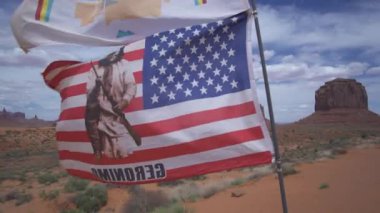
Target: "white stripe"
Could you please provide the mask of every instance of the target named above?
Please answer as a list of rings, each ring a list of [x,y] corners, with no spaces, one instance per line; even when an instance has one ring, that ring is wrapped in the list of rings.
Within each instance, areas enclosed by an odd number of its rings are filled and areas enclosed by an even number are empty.
[[[49,72],[50,73],[45,76],[45,81],[48,83],[63,70],[67,68],[65,65],[64,67],[60,67],[53,70]]]
[[[65,151],[78,152],[90,154],[93,154],[93,150],[92,146],[90,142],[87,143],[83,142],[64,142],[58,141],[58,150],[60,151],[67,150]]]
[[[87,83],[89,79],[88,74],[90,72],[84,72],[86,73],[82,73],[66,77],[67,78],[61,79],[56,88],[57,91],[61,91],[61,90],[71,86],[73,86],[84,83]],[[142,66],[143,60],[138,60],[134,61],[130,61],[127,65],[132,67],[133,72],[137,72],[142,70]],[[65,71],[64,69],[63,72]]]
[[[49,72],[45,77],[46,81],[48,82],[50,81],[57,76],[60,72],[65,71],[65,70],[70,68],[71,69],[88,63],[79,63],[77,64],[72,65],[68,66],[65,66],[59,67],[53,70],[49,71]],[[133,43],[126,46],[125,47],[124,52],[126,53],[138,50],[141,50],[145,48],[145,40],[140,40],[138,41]],[[128,66],[133,69],[131,70],[137,71],[141,71],[143,66],[143,60],[141,59],[142,60],[129,61]]]
[[[91,168],[100,168],[105,169],[109,168],[132,167],[140,166],[142,165],[158,163],[158,162],[163,163],[167,170],[175,169],[190,166],[194,166],[198,164],[207,163],[230,159],[231,158],[241,157],[246,155],[268,151],[270,150],[271,145],[269,140],[262,139],[260,140],[251,141],[244,143],[230,146],[206,151],[192,154],[188,154],[174,157],[168,158],[152,161],[148,161],[136,163],[112,165],[95,165],[82,162],[74,160],[60,160],[63,167],[67,169],[73,169],[91,172]]]
[[[138,71],[142,72],[143,64],[143,60],[141,59],[142,60],[128,61],[127,65],[127,69],[130,70],[132,70],[134,72],[140,72]]]
[[[148,109],[127,113],[126,112],[126,116],[132,125],[135,125],[153,122],[167,119],[201,111],[217,109],[223,107],[245,103],[252,100],[252,89],[248,89],[239,92],[227,94],[221,96],[202,99],[193,100],[153,109]],[[73,107],[85,106],[86,99],[85,95],[79,95],[82,97],[76,96],[68,98],[62,103],[61,108],[63,110],[69,109]]]
[[[58,132],[62,132],[69,131],[67,132],[74,131],[86,131],[85,124],[85,120],[83,119],[78,119],[74,120],[67,120],[59,121],[57,122],[56,131]]]
[[[82,107],[86,106],[87,95],[85,94],[81,95],[71,96],[65,99],[61,104],[61,111],[76,107]],[[141,97],[142,95],[142,85],[140,84],[137,85],[136,97]]]
[[[137,150],[143,150],[162,147],[181,144],[204,138],[215,136],[245,129],[258,126],[260,125],[263,129],[263,123],[261,117],[256,114],[237,118],[224,120],[211,123],[205,124],[168,133],[156,136],[146,137],[142,138],[142,142],[143,146],[139,147]],[[64,122],[66,123],[59,122],[57,125],[57,131],[63,132],[68,131],[86,131],[85,129],[84,120],[76,120],[72,122]],[[57,144],[66,144],[61,149],[60,145],[58,150],[77,151],[76,144],[87,144],[88,148],[85,149],[85,153],[92,153],[91,143],[87,142],[70,142],[58,141],[60,142]],[[68,147],[67,143],[73,145]]]
[[[126,116],[130,121],[132,125],[142,124],[169,119],[193,113],[222,108],[223,107],[245,103],[252,100],[251,91],[249,90],[244,90],[244,91],[222,95],[221,96],[187,101],[175,104],[157,108],[151,109],[147,109],[135,112],[127,113]]]
[[[80,107],[84,107],[86,104],[87,99],[87,95],[85,94],[83,95],[72,96],[70,97],[65,99],[61,104],[61,111],[66,110],[71,108]]]
[[[79,84],[86,83],[88,82],[89,78],[88,73],[90,72],[87,72],[79,74],[72,76],[70,76],[65,78],[60,81],[56,88],[57,91],[61,91],[63,89],[67,87],[74,86]]]
[[[72,65],[68,66],[65,66],[59,67],[51,71],[49,71],[49,72],[45,77],[46,81],[48,82],[50,81],[63,71],[69,68],[73,68],[84,64],[86,63],[79,63],[77,64]]]
[[[131,52],[137,50],[144,49],[145,47],[145,39],[140,40],[129,44],[125,46],[124,52]]]
[[[135,97],[142,97],[143,95],[143,88],[142,84],[137,84],[136,93]]]

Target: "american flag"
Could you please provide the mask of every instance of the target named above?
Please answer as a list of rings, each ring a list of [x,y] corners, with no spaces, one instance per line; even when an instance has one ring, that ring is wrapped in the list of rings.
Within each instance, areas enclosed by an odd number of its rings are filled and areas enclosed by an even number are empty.
[[[239,91],[250,88],[247,64],[246,51],[246,43],[241,41],[246,41],[246,20],[243,15],[229,19],[207,24],[178,29],[156,34],[147,38],[145,43],[147,47],[145,51],[143,79],[144,81],[144,106],[147,108],[152,108],[164,106],[191,100],[214,97]]]
[[[91,64],[71,61],[57,61],[48,66],[43,74],[46,84],[59,92],[62,98],[61,112],[56,129],[60,161],[70,174],[84,178],[117,183],[128,184],[143,183],[175,179],[240,167],[271,163],[273,150],[271,141],[258,103],[252,71],[250,37],[251,16],[247,13],[242,13],[227,19],[158,33],[139,41],[126,46],[124,58],[128,61],[128,68],[132,70],[137,84],[137,94],[125,112],[126,117],[142,140],[142,145],[130,156],[119,159],[103,158],[99,160],[95,159],[89,138],[86,132],[84,121],[86,98],[86,81],[91,70]]]

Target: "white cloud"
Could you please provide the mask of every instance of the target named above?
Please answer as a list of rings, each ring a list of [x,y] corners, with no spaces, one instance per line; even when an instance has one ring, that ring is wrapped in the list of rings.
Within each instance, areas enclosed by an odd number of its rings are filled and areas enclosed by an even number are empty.
[[[320,13],[302,10],[294,7],[278,7],[275,9],[269,6],[261,6],[259,16],[262,35],[264,43],[278,45],[284,47],[301,47],[306,50],[335,50],[344,48],[356,48],[375,47],[380,48],[380,41],[378,38],[380,34],[380,13],[369,13],[360,11],[356,11]]]
[[[21,111],[26,113],[28,118],[37,115],[41,118],[52,120],[56,120],[58,115],[60,102],[59,99],[59,95],[46,87],[41,81],[37,80],[13,81],[15,80],[0,79],[0,94],[1,106],[6,107],[10,111]]]
[[[373,67],[367,70],[366,73],[366,74],[371,76],[375,75],[380,76],[380,66],[376,66],[378,67]]]
[[[275,51],[273,50],[265,50],[264,52],[264,56],[266,60],[270,60],[275,54]]]
[[[296,121],[303,117],[307,116],[314,111],[314,96],[315,92],[324,82],[319,82],[313,83],[306,81],[296,81],[298,82],[286,83],[274,84],[270,84],[270,86],[272,97],[272,101],[275,119],[276,122],[283,123]],[[268,118],[268,111],[266,98],[264,86],[263,84],[258,84],[257,89],[258,90],[259,102],[264,106],[264,110]]]
[[[301,79],[306,75],[306,73],[309,69],[308,65],[305,63],[280,63],[282,64],[278,64],[268,65],[267,69],[268,71],[268,77],[269,77],[271,81],[278,81],[276,82],[285,81],[293,81]]]
[[[306,74],[305,79],[314,80],[312,79],[328,80],[340,77],[345,78],[350,78],[359,76],[364,74],[364,72],[367,68],[369,66],[365,63],[356,62],[352,62],[348,64],[342,64],[334,66],[320,66],[316,65],[310,68],[307,75]]]
[[[267,65],[268,77],[271,82],[279,82],[298,81],[302,80],[317,81],[329,80],[340,77],[343,78],[349,78],[356,77],[364,75],[369,67],[368,63],[362,62],[351,62],[343,64],[338,64],[324,65],[325,62],[323,60],[318,54],[303,54],[299,57],[298,55],[286,55],[281,58],[278,63],[268,63]],[[254,63],[254,67],[256,79],[262,80],[262,71],[261,64],[255,61]],[[317,58],[317,60],[313,61],[312,58]]]
[[[46,52],[42,51],[33,51],[28,54],[23,53],[21,49],[19,48],[14,48],[12,49],[6,49],[0,50],[0,64],[3,66],[23,66],[27,65],[28,66],[38,67],[45,66],[47,63],[50,57]]]

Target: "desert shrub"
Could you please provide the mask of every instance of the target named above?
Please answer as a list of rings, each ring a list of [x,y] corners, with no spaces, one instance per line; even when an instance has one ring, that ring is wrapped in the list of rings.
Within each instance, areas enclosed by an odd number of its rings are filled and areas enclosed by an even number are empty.
[[[216,187],[210,187],[206,189],[205,189],[203,193],[202,194],[203,198],[207,198],[206,199],[211,197],[217,193],[220,189],[219,189]]]
[[[239,178],[234,180],[230,183],[232,186],[237,186],[243,184],[245,181],[243,179]]]
[[[33,198],[31,194],[27,194],[23,193],[18,197],[17,197],[15,205],[18,206],[23,204],[26,203],[30,202]]]
[[[347,150],[343,148],[336,148],[332,149],[332,154],[335,155],[342,155],[347,153]]]
[[[44,173],[38,176],[38,181],[40,184],[49,185],[58,181],[58,176],[53,174],[49,172],[45,173]]]
[[[329,185],[326,183],[321,183],[319,187],[319,189],[325,189],[329,188]]]
[[[85,190],[89,183],[89,181],[88,180],[72,177],[70,177],[66,183],[64,187],[65,192],[72,192],[81,191]]]
[[[29,151],[27,150],[13,150],[9,151],[5,153],[5,157],[12,158],[16,158],[23,157],[29,155]]]
[[[368,134],[366,133],[361,133],[361,138],[363,139],[367,139],[368,138]]]
[[[190,194],[186,199],[186,201],[190,202],[194,202],[198,201],[201,197],[201,195],[199,194]]]
[[[5,134],[8,135],[12,135],[14,133],[18,133],[16,131],[8,130],[6,130]]]
[[[172,201],[193,202],[203,198],[207,199],[214,195],[218,192],[223,190],[231,186],[231,181],[229,180],[222,180],[224,181],[219,181],[200,186],[193,182],[189,182],[185,184],[172,189],[168,192],[169,196]]]
[[[297,173],[297,171],[294,166],[294,164],[290,163],[283,163],[282,166],[282,171],[284,176],[292,175]]]
[[[21,193],[17,190],[14,190],[10,192],[5,195],[4,200],[4,201],[8,201],[16,199],[19,195]]]
[[[8,179],[17,180],[24,182],[26,181],[26,172],[21,171],[17,170],[12,170],[0,169],[0,182],[1,182]]]
[[[52,200],[58,197],[60,193],[60,191],[58,190],[54,190],[47,192],[44,190],[42,191],[41,191],[39,195],[42,199],[47,200]]]
[[[67,177],[69,174],[65,171],[61,172],[58,174],[58,177],[62,178],[63,177]]]
[[[245,179],[250,180],[251,180],[260,178],[269,174],[272,174],[274,171],[274,167],[271,165],[267,165],[263,166],[251,167],[250,169],[252,173],[251,175],[250,175]]]
[[[6,200],[4,195],[0,195],[0,203],[4,203]]]
[[[5,197],[1,200],[5,201],[16,200],[16,206],[18,206],[31,201],[32,199],[32,195],[30,194],[26,194],[25,192],[21,192],[17,190],[14,190],[5,195]]]
[[[20,177],[19,175],[17,179],[22,182],[26,182],[27,178],[26,179],[26,175],[20,175]]]
[[[158,186],[165,187],[171,187],[180,185],[185,183],[184,182],[184,181],[180,179],[172,181],[163,181],[158,183]]]
[[[149,213],[188,213],[192,212],[181,205],[180,203],[176,202],[175,203],[171,203],[171,204],[165,207],[160,207],[156,208],[152,211]]]
[[[207,176],[203,175],[197,175],[199,176],[194,176],[188,179],[195,181],[198,181],[207,179]]]
[[[62,213],[86,213],[86,212],[80,209],[67,209],[69,210],[64,210],[60,212]]]
[[[218,188],[218,190],[226,187],[224,186],[217,187],[212,184],[201,188],[195,183],[193,182],[189,182],[181,186],[179,186],[173,189],[170,193],[170,197],[173,200],[185,201],[194,202],[198,200],[203,197],[205,192],[209,194],[211,193],[212,194],[213,193],[207,190],[210,188]]]
[[[106,205],[108,198],[107,194],[107,190],[105,186],[101,185],[98,184],[93,186],[86,189],[86,191],[82,192],[75,197],[74,200],[75,205],[76,204],[77,208],[85,212],[95,212],[99,210],[102,207]]]
[[[167,207],[170,203],[169,198],[161,191],[147,191],[142,188],[138,186],[136,187],[130,188],[129,192],[131,193],[131,197],[126,203],[124,206],[124,211],[122,212],[135,213],[146,213],[151,212],[157,208],[162,207]]]

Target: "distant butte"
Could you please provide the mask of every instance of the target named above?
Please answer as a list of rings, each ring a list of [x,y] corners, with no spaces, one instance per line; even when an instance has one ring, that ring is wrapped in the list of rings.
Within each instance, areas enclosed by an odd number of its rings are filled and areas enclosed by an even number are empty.
[[[19,112],[10,112],[3,108],[3,109],[0,113],[0,127],[22,127],[26,128],[37,127],[49,127],[54,126],[54,122],[52,121],[47,121],[39,119],[36,114],[33,119],[27,119],[25,115],[25,113]]]
[[[338,78],[331,81],[328,81],[315,92],[315,112],[307,117],[297,122],[302,123],[380,123],[380,116],[368,109],[368,96],[365,87],[354,79],[346,79]]]

